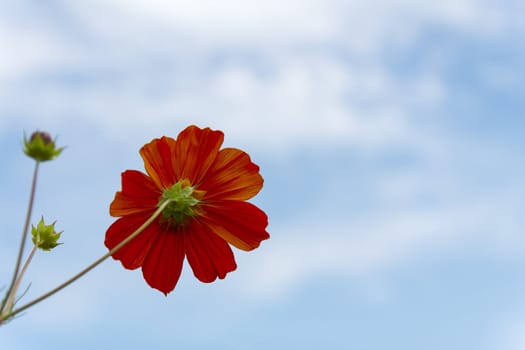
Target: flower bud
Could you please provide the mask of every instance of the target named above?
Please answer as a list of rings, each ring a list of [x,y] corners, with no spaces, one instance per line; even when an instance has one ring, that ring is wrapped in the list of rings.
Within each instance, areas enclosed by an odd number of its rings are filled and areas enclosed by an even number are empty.
[[[56,148],[55,141],[51,137],[49,133],[41,131],[35,131],[28,140],[25,136],[24,139],[24,153],[28,156],[32,158],[37,161],[47,161],[52,160],[58,156],[62,151],[65,147]]]
[[[42,217],[37,226],[32,225],[32,240],[36,247],[46,251],[49,251],[57,246],[57,245],[62,244],[57,242],[61,235],[62,231],[57,233],[54,227],[55,223],[46,226]]]

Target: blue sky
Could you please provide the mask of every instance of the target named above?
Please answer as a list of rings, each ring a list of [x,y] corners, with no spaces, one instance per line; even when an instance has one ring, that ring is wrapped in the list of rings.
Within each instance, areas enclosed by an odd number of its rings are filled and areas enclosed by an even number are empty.
[[[225,145],[245,149],[260,166],[266,185],[253,202],[269,213],[271,238],[253,253],[235,251],[239,269],[222,280],[208,285],[197,282],[186,265],[176,290],[167,297],[145,285],[140,272],[124,270],[117,261],[109,260],[75,284],[0,329],[1,349],[89,349],[113,346],[126,349],[291,349],[525,349],[525,240],[524,131],[525,49],[524,5],[518,1],[447,0],[432,3],[411,0],[244,2],[234,0],[193,2],[156,0],[30,1],[3,0],[0,6],[0,138],[4,168],[0,173],[2,236],[0,248],[0,286],[9,281],[26,206],[33,164],[20,153],[23,134],[38,129],[50,130],[67,149],[57,161],[42,165],[33,221],[43,215],[63,231],[63,244],[52,253],[38,253],[24,281],[32,283],[25,299],[40,295],[106,252],[103,242],[105,230],[112,222],[107,209],[120,185],[120,173],[126,169],[144,169],[137,150],[154,137],[175,135],[190,123],[225,131]]]

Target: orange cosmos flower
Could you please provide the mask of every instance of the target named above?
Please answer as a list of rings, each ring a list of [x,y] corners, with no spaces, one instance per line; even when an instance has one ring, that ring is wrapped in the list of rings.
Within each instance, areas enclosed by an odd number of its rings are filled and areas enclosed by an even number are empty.
[[[212,282],[218,277],[223,279],[227,273],[236,269],[236,263],[229,244],[246,251],[256,249],[261,241],[269,238],[266,228],[268,223],[266,213],[247,201],[261,190],[263,183],[258,166],[251,161],[248,154],[238,149],[230,148],[220,149],[224,136],[222,132],[190,126],[179,134],[176,140],[168,137],[153,140],[141,148],[140,153],[143,158],[147,175],[135,170],[128,170],[122,173],[122,191],[118,192],[110,206],[110,216],[119,217],[106,231],[105,246],[111,250],[140,226],[153,214],[161,203],[168,199],[172,201],[163,211],[161,215],[142,232],[112,256],[120,261],[126,269],[142,268],[143,276],[148,284],[166,294],[174,289],[182,271],[185,256],[196,277],[203,282]]]

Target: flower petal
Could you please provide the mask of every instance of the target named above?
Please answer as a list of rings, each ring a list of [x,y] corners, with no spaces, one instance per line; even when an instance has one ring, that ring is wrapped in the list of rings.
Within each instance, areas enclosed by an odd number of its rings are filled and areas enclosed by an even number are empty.
[[[213,204],[202,205],[205,212],[201,219],[212,231],[226,241],[239,249],[247,251],[255,249],[260,245],[261,241],[269,238],[269,234],[266,231],[268,220],[267,215],[261,210],[251,203],[239,201],[214,201]]]
[[[156,222],[152,222],[145,230],[115,253],[111,256],[116,260],[120,260],[123,266],[128,269],[135,269],[141,266],[156,237],[162,229]],[[106,247],[110,250],[121,242],[145,222],[151,215],[151,213],[145,213],[143,214],[129,215],[119,219],[110,226],[106,232],[105,243]]]
[[[208,171],[202,185],[199,186],[199,190],[203,190],[207,191],[205,199],[240,200],[246,200],[251,198],[259,192],[263,185],[263,179],[259,173],[259,167],[251,161],[248,154],[238,149],[230,148],[225,148],[219,152],[215,161]]]
[[[138,213],[146,211],[150,211],[157,206],[160,197],[162,193],[151,179],[150,177],[138,171],[132,170],[128,170],[122,173],[122,191],[116,193],[115,197],[110,206],[110,215],[115,217]]]
[[[152,287],[162,292],[166,295],[174,289],[179,279],[182,269],[184,258],[184,232],[164,230],[158,234],[155,241],[152,245],[144,261],[142,268],[143,275],[147,283]]]
[[[174,151],[176,143],[174,139],[165,136],[161,138],[153,140],[149,143],[145,145],[140,149],[140,153],[144,161],[145,170],[152,179],[159,189],[165,189],[176,183],[177,181],[172,164],[172,159],[174,156]]]
[[[185,239],[185,247],[187,258],[195,276],[202,282],[212,282],[218,277],[223,280],[227,273],[235,270],[237,268],[231,247],[223,239],[216,235],[196,220],[192,223],[191,232],[187,232]]]
[[[201,129],[193,125],[188,127],[179,134],[176,141],[176,145],[172,157],[173,168],[178,180],[183,179],[188,179],[191,185],[198,185],[202,180],[209,168],[214,162],[225,135],[220,131],[214,131],[209,128]]]

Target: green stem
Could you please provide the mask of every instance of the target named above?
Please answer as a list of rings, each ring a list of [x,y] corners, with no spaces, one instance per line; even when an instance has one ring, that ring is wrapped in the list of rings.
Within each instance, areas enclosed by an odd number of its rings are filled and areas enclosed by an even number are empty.
[[[37,249],[37,248],[36,244],[31,251],[26,261],[23,266],[17,279],[14,285],[11,295],[8,300],[6,304],[6,312],[4,313],[8,314],[12,310],[16,295],[19,287],[21,283],[23,277],[35,253]]]
[[[3,312],[7,302],[10,298],[13,293],[13,290],[17,279],[24,250],[30,221],[31,218],[36,188],[38,172],[40,162],[36,160],[33,176],[29,202],[24,226],[18,255],[13,276],[9,287],[6,292],[6,294],[1,303],[0,308],[0,314],[4,313]]]
[[[156,219],[171,201],[172,200],[165,200],[158,208],[150,218],[146,221],[136,230],[111,250],[80,272],[65,282],[41,296],[26,304],[14,310],[4,317],[0,318],[0,322],[17,314],[40,302],[66,287],[100,264],[101,263],[119,250],[137,236]]]

